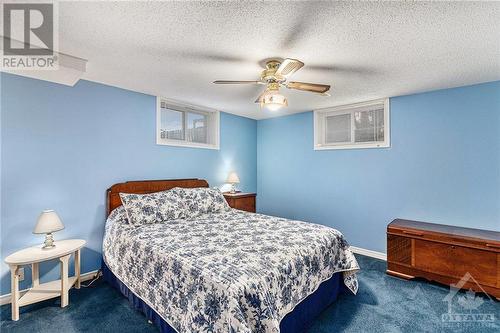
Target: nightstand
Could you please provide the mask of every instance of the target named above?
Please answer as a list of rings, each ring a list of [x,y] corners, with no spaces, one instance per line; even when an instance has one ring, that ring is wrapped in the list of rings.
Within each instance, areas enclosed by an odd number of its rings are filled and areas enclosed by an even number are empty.
[[[14,253],[5,258],[5,262],[9,265],[11,273],[11,296],[12,320],[17,321],[19,318],[19,307],[56,297],[61,297],[61,307],[67,306],[69,302],[68,291],[74,284],[76,289],[80,289],[80,249],[86,244],[86,240],[76,239],[55,241],[55,247],[50,249],[42,249],[41,245],[24,249]],[[39,263],[45,261],[51,260],[58,259],[61,263],[61,279],[45,283],[40,284],[39,279]],[[32,288],[20,297],[19,288],[19,266],[26,265],[32,265]],[[68,278],[68,270],[70,255],[74,254],[74,265],[75,275]]]
[[[228,192],[223,194],[227,201],[230,207],[237,209],[254,213],[256,212],[256,193],[236,193],[232,194]]]

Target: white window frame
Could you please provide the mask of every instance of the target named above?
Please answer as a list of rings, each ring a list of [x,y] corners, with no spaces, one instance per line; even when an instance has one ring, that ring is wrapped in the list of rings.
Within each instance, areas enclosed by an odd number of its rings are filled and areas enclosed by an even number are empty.
[[[314,110],[314,150],[345,149],[380,148],[386,148],[390,147],[390,119],[389,100],[387,97],[386,99],[382,99],[365,102]],[[375,106],[383,106],[384,108],[384,141],[374,142],[355,142],[354,131],[354,114],[355,112],[373,108]],[[326,125],[326,116],[341,115],[344,114],[351,114],[351,142],[325,143],[326,139],[326,132],[324,129]]]
[[[160,97],[157,97],[156,128],[156,143],[159,145],[164,145],[182,147],[213,149],[220,150],[220,112],[216,110],[204,107],[197,106]],[[213,118],[213,128],[207,127],[207,136],[213,136],[213,143],[202,143],[187,141],[186,140],[168,139],[161,138],[161,103],[166,103],[169,109],[177,111],[194,113],[206,115]],[[185,118],[185,112],[183,117]]]

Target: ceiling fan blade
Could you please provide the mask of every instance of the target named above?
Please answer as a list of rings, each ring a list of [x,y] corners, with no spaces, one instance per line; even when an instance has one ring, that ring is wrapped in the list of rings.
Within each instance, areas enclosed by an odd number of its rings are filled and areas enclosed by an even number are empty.
[[[297,71],[304,66],[304,63],[298,60],[295,59],[285,58],[278,68],[275,75],[279,75],[287,79],[293,74]]]
[[[258,81],[257,80],[253,81],[239,81],[221,80],[217,80],[212,82],[215,84],[265,84],[264,82]]]
[[[330,85],[317,84],[301,82],[288,82],[286,85],[287,88],[318,93],[325,93],[330,89]]]

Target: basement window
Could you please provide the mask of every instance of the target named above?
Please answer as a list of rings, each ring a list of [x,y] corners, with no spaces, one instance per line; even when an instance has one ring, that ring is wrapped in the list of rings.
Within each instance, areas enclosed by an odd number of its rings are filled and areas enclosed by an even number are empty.
[[[376,148],[390,147],[389,116],[389,99],[380,100],[354,104],[318,110],[314,111],[314,150],[335,149]]]
[[[172,101],[159,97],[157,97],[157,144],[164,145],[212,149],[219,149],[219,121],[220,115],[219,111],[212,110],[205,108],[194,106]]]

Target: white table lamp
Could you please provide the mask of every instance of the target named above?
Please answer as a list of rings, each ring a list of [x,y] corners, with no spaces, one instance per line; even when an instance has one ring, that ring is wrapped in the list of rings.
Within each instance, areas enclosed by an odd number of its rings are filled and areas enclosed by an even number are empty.
[[[54,241],[51,233],[64,229],[64,226],[56,212],[53,210],[44,210],[38,218],[37,223],[33,231],[34,234],[46,234],[46,236],[44,244],[43,249],[49,249],[55,247]]]
[[[231,184],[231,188],[230,193],[236,193],[235,183],[236,184],[240,183],[240,182],[239,178],[236,172],[230,172],[226,181],[227,183]]]

